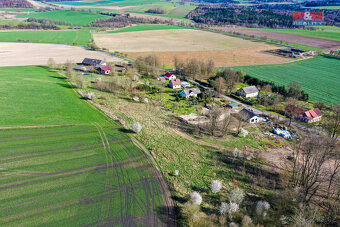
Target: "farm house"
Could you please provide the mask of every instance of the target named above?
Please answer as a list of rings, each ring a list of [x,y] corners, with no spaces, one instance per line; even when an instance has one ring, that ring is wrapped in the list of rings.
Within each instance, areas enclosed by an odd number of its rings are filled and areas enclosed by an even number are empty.
[[[181,95],[180,93],[181,97],[189,98],[193,97],[197,97],[197,95],[201,94],[201,92],[199,88],[192,88],[190,89],[184,89],[181,93]]]
[[[263,119],[258,115],[251,111],[247,109],[242,109],[240,112],[240,117],[245,121],[251,124],[258,123]]]
[[[175,80],[171,80],[169,84],[169,87],[174,89],[181,88],[181,83],[180,79],[173,79]]]
[[[306,123],[311,123],[315,122],[320,121],[323,115],[321,111],[317,108],[314,108],[314,109],[306,111],[303,115],[303,121],[308,122]]]
[[[97,71],[101,74],[105,74],[106,75],[110,74],[111,70],[111,66],[110,65],[107,65],[99,67],[98,66]]]
[[[164,76],[162,76],[168,80],[175,80],[176,78],[177,77],[169,72],[165,73],[167,74],[164,74]]]
[[[238,95],[246,98],[253,97],[257,97],[259,92],[257,88],[255,87],[257,86],[247,86],[249,87],[244,87],[238,90],[237,93]]]

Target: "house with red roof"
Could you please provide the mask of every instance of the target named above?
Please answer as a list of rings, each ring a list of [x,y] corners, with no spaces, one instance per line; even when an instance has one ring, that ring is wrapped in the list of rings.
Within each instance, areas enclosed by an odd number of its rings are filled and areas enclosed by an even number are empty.
[[[110,74],[111,70],[111,66],[109,65],[104,65],[106,66],[101,66],[97,68],[97,71],[101,74],[105,74],[106,75]]]
[[[166,73],[165,73],[163,77],[167,79],[168,80],[175,80],[176,78],[177,77],[169,72],[168,72]]]
[[[322,112],[317,108],[315,108],[304,112],[303,117],[303,121],[308,122],[306,123],[310,123],[320,121],[323,115]]]
[[[181,87],[181,83],[180,79],[173,79],[175,80],[171,80],[169,84],[169,88],[170,87],[174,89],[182,88]]]

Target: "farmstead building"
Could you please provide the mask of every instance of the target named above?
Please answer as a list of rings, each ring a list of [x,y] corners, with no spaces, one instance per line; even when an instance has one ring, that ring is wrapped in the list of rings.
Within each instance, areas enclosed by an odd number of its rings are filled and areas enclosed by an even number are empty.
[[[106,64],[107,63],[101,60],[97,59],[95,59],[85,58],[82,62],[81,64],[83,65],[90,66],[105,66]]]
[[[309,110],[304,113],[303,116],[303,121],[308,122],[306,123],[311,123],[315,122],[320,121],[323,115],[321,111],[317,108],[314,108],[314,109]]]
[[[180,79],[173,79],[175,80],[171,80],[169,84],[169,87],[174,89],[181,88],[181,83]]]
[[[258,92],[259,92],[257,88],[255,87],[257,86],[247,86],[249,87],[244,87],[238,90],[237,93],[240,96],[247,98],[252,97],[256,97],[258,96]]]

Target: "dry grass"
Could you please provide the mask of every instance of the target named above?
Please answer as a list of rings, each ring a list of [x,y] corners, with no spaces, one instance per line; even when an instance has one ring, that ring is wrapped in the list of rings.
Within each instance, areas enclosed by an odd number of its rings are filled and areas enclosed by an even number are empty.
[[[263,43],[254,42],[224,35],[210,32],[188,29],[180,29],[178,30],[167,30],[145,31],[106,34],[106,33],[94,34],[94,40],[98,46],[107,48],[111,51],[130,52],[169,51],[192,51],[215,50],[222,50],[261,46]]]
[[[186,29],[179,30],[169,30],[147,31],[119,33],[105,34],[107,33],[94,34],[94,39],[97,45],[103,48],[107,48],[111,51],[118,51],[127,53],[129,57],[133,58],[154,54],[160,57],[163,64],[171,65],[174,57],[176,56],[181,59],[195,58],[203,60],[212,59],[217,66],[230,66],[243,65],[280,63],[288,60],[283,58],[266,54],[261,51],[266,50],[278,48],[277,47],[260,43],[210,32]]]
[[[132,52],[127,54],[131,58],[136,58],[140,56],[155,55],[159,57],[162,64],[169,65],[173,65],[173,60],[175,56],[180,59],[183,60],[191,58],[196,58],[200,60],[212,59],[215,63],[216,66],[230,66],[249,65],[268,64],[272,64],[285,62],[288,60],[283,58],[275,56],[269,55],[263,52],[265,50],[273,49],[273,47],[269,45],[265,45],[261,46],[253,47],[234,49],[236,50],[223,50],[201,51],[181,51],[159,52]]]
[[[68,60],[72,62],[81,62],[85,57],[92,58],[97,58],[105,60],[111,62],[121,61],[121,59],[102,53],[91,51],[86,50],[81,47],[63,45],[53,44],[45,44],[23,43],[0,43],[0,66],[15,66],[38,65],[46,65],[49,58],[53,58],[57,64],[63,64]]]

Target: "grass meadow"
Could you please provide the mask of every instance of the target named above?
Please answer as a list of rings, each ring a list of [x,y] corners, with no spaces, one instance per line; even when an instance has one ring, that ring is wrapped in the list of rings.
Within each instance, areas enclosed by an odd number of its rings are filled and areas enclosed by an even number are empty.
[[[83,26],[89,24],[93,22],[97,19],[108,18],[109,16],[93,13],[76,11],[66,10],[58,10],[56,11],[36,12],[28,14],[29,15],[20,15],[17,17],[22,17],[26,18],[33,17],[38,19],[42,19],[45,18],[50,19],[54,21],[65,21],[70,23],[74,25],[79,25]]]
[[[130,12],[136,13],[147,14],[144,12],[151,8],[160,8],[166,11],[166,14],[148,14],[150,15],[154,15],[167,17],[171,18],[184,19],[187,14],[192,10],[196,8],[196,6],[189,3],[185,3],[184,5],[179,4],[179,2],[168,2],[164,0],[122,0],[112,1],[105,0],[101,1],[76,1],[56,2],[53,4],[58,4],[76,6],[87,7],[91,8],[91,6],[99,7],[112,6],[129,7],[127,8],[119,9],[119,11]],[[117,12],[117,10],[113,9],[112,12]],[[103,9],[97,9],[100,10],[107,10]]]
[[[120,124],[109,119],[97,109],[80,98],[60,74],[50,71],[43,67],[31,66],[27,67],[8,67],[0,68],[0,89],[3,94],[0,99],[0,127],[13,126],[20,128],[0,128],[0,226],[82,226],[86,225],[135,226],[149,226],[151,222],[161,227],[167,220],[160,219],[158,213],[164,214],[164,193],[163,188],[155,174],[152,164],[143,152],[132,143]],[[23,128],[23,126],[41,126],[33,128]]]
[[[269,65],[247,66],[232,67],[238,70],[242,70],[249,75],[260,79],[274,82],[274,83],[287,86],[290,82],[295,81],[301,84],[304,90],[308,93],[311,100],[324,102],[328,104],[340,104],[340,98],[339,90],[340,84],[340,76],[339,72],[340,66],[340,59],[328,57],[320,56],[311,59],[290,63]]]
[[[339,27],[331,26],[323,26],[318,28],[321,30],[311,30],[291,29],[280,29],[260,28],[255,28],[258,30],[270,31],[275,32],[279,32],[293,34],[307,36],[319,38],[328,39],[333,40],[340,41],[340,29]]]
[[[0,42],[16,42],[21,41],[36,43],[46,43],[67,44],[71,44],[86,45],[91,43],[91,34],[89,29],[81,29],[79,30],[55,31],[50,30],[48,31],[12,31],[0,32]]]

